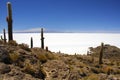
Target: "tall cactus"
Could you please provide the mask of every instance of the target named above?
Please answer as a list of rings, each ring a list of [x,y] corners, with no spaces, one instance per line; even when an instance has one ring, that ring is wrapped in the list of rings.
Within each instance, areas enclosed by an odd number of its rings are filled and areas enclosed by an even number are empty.
[[[7,39],[6,38],[6,33],[5,29],[3,29],[4,38],[4,42],[5,44]]]
[[[12,25],[12,12],[11,3],[9,1],[7,4],[8,11],[8,15],[6,19],[7,19],[8,27],[8,39],[9,41],[13,40]]]
[[[43,32],[43,28],[41,28],[41,48],[44,49],[44,41]]]
[[[99,64],[102,64],[104,62],[102,60],[104,47],[104,43],[101,43],[101,48],[99,58]]]
[[[33,48],[33,38],[31,36],[31,48]]]

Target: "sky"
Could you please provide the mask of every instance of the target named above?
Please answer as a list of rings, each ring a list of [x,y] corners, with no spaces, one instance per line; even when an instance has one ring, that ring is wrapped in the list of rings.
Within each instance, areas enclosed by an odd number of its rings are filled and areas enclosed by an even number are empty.
[[[2,32],[3,28],[7,29],[7,24],[6,20],[7,14],[7,7],[6,3],[9,2],[11,2],[12,6],[13,24],[13,30],[16,31],[40,31],[40,27],[41,29],[42,27],[47,31],[66,32],[120,32],[120,0],[0,0],[0,32]]]

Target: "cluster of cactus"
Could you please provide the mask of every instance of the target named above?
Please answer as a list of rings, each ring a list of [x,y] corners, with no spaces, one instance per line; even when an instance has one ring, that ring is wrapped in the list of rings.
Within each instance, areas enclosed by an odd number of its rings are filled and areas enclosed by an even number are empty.
[[[41,48],[44,49],[44,41],[43,32],[43,28],[41,28]],[[30,47],[33,48],[33,38],[31,37],[30,43]],[[46,47],[46,51],[48,51],[48,47]]]
[[[104,47],[104,43],[101,43],[101,46],[99,58],[99,64],[102,64],[104,62],[102,60]]]
[[[12,26],[13,28],[12,24],[13,20],[12,19],[12,7],[10,2],[7,2],[7,3],[8,17],[7,15],[6,20],[8,24],[8,42],[11,41],[13,41],[13,33]],[[41,48],[44,49],[44,41],[43,32],[43,28],[41,28]],[[5,29],[3,30],[4,38],[4,40],[1,35],[1,37],[2,41],[3,39],[5,44],[7,39],[6,38],[6,34]],[[31,36],[31,48],[33,48],[33,38]],[[46,47],[47,52],[48,51],[48,47]]]
[[[8,15],[6,19],[8,24],[8,39],[9,41],[13,40],[12,25],[12,12],[11,3],[9,1],[7,4],[8,11]]]
[[[41,28],[41,48],[44,49],[44,41],[43,32],[43,28]]]

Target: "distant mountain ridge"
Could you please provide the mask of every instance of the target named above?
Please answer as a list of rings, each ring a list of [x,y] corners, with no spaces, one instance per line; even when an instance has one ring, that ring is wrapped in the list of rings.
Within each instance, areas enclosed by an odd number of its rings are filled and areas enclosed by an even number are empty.
[[[47,33],[120,33],[120,31],[88,31],[86,30],[87,31],[75,30],[66,30],[62,29],[64,30],[52,29],[48,29],[44,28],[44,32]],[[31,28],[33,29],[20,30],[13,30],[14,33],[40,33],[41,29],[42,28]],[[6,31],[7,33],[7,30]],[[1,32],[2,34],[2,31]]]

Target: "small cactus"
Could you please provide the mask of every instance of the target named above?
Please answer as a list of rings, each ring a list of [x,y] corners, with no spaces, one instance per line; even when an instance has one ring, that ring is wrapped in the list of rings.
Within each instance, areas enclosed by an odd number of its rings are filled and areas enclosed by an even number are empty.
[[[101,43],[101,48],[99,58],[99,64],[102,64],[103,63],[102,59],[103,55],[104,43]]]
[[[1,37],[1,40],[3,40],[2,34],[0,37]]]
[[[41,48],[44,49],[44,41],[43,32],[43,28],[41,28]]]
[[[33,38],[31,36],[31,48],[33,48]]]
[[[46,51],[48,51],[48,46],[46,46]]]
[[[3,29],[4,38],[4,42],[5,44],[7,39],[6,38],[6,33],[5,29]]]
[[[9,42],[11,40],[13,40],[12,25],[12,12],[11,3],[9,1],[7,4],[8,11],[8,15],[6,19],[8,24],[8,38]]]

